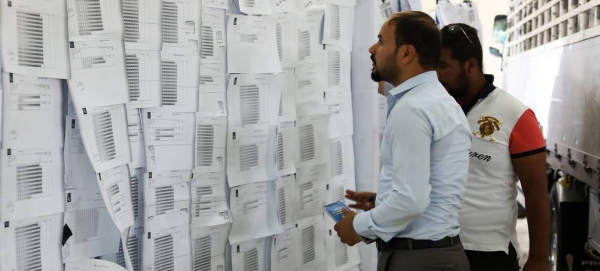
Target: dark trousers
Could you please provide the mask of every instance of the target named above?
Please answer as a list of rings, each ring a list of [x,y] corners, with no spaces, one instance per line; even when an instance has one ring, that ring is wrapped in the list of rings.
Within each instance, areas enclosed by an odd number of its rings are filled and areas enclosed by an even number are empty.
[[[410,250],[390,250],[381,252],[378,263],[377,271],[469,271],[469,263],[465,254],[462,244],[458,244],[451,247]]]
[[[492,252],[471,251],[467,250],[465,251],[469,261],[471,271],[516,271],[520,270],[517,252],[512,243],[509,246],[509,254],[507,255],[504,251]]]

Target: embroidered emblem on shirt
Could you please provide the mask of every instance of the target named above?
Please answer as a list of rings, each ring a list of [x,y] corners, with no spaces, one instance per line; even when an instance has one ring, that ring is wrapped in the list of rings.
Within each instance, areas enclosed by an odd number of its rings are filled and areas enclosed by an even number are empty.
[[[479,119],[478,124],[480,124],[479,131],[473,133],[474,137],[479,135],[482,139],[486,137],[489,137],[489,142],[494,142],[495,140],[492,136],[495,131],[499,131],[502,124],[499,120],[494,117],[488,116],[480,116],[480,121]]]

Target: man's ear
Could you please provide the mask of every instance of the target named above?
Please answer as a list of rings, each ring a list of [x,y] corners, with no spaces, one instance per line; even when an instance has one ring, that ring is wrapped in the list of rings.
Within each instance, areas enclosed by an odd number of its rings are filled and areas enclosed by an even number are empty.
[[[470,58],[465,64],[465,68],[468,75],[472,74],[476,72],[478,68],[478,61],[474,58]]]
[[[399,61],[403,64],[407,64],[413,60],[416,56],[416,50],[414,46],[410,45],[404,45],[400,47],[399,50],[398,54],[399,54],[401,60]]]

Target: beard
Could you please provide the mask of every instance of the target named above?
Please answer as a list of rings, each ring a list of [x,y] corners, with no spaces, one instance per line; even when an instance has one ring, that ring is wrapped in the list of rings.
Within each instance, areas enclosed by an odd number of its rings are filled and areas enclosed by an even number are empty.
[[[464,96],[468,91],[468,87],[470,84],[470,80],[467,75],[465,71],[463,69],[459,75],[456,80],[455,82],[455,86],[450,86],[446,84],[443,84],[443,85],[451,96],[455,98],[460,98]]]
[[[371,79],[376,82],[380,82],[382,81],[389,82],[393,77],[398,75],[399,71],[399,68],[395,66],[395,61],[394,63],[395,58],[389,58],[385,60],[379,71],[376,62],[375,57],[371,54],[371,59],[373,63],[373,66],[371,74]]]

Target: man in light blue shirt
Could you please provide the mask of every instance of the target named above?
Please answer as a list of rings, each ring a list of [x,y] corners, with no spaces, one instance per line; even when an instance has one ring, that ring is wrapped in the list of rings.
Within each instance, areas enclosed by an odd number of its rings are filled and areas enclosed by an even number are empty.
[[[441,35],[433,19],[425,13],[410,11],[395,13],[382,25],[377,42],[369,49],[373,63],[372,79],[376,81],[387,81],[395,87],[388,97],[388,117],[381,148],[383,163],[377,193],[347,191],[347,197],[357,203],[350,206],[367,211],[359,214],[344,209],[344,218],[334,227],[342,241],[351,246],[361,241],[375,240],[381,254],[377,270],[469,270],[469,265],[458,235],[460,230],[458,219],[468,174],[471,133],[468,123],[461,108],[439,82],[435,70],[439,63],[441,51]]]

